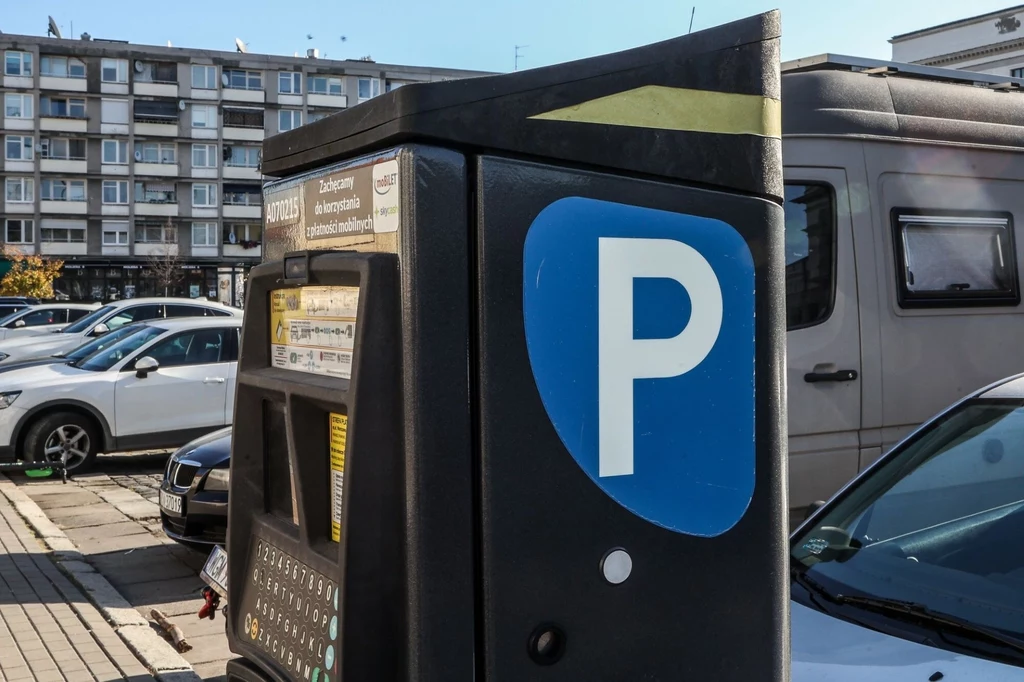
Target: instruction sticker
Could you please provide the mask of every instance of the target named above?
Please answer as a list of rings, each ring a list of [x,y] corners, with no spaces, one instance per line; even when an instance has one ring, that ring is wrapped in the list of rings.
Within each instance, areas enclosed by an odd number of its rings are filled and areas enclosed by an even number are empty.
[[[359,291],[358,287],[303,287],[270,291],[270,323],[271,361],[272,367],[349,379],[351,375]]]
[[[331,492],[331,536],[333,542],[340,542],[344,476],[347,435],[347,415],[330,413],[330,470]]]

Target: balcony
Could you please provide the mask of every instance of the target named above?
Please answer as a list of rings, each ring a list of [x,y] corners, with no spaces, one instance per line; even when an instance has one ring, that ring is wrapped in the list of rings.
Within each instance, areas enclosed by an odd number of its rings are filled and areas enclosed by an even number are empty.
[[[48,213],[52,214],[73,215],[86,215],[88,212],[88,203],[85,201],[74,201],[60,200],[56,201],[50,200],[44,200],[40,202],[40,212],[44,214]]]
[[[262,89],[248,89],[224,87],[222,91],[222,99],[226,100],[250,103],[265,103],[265,91]]]
[[[13,76],[5,75],[3,78],[3,87],[6,89],[31,89],[34,87],[33,76]]]
[[[175,97],[179,97],[178,81],[178,65],[174,62],[148,62],[139,60],[134,63],[135,74],[134,79],[134,94],[142,96]]]
[[[258,168],[245,166],[236,166],[225,164],[223,171],[223,177],[226,179],[255,181],[261,181],[262,175]]]
[[[7,214],[33,214],[35,210],[34,203],[32,202],[17,202],[7,201],[3,205],[3,212]]]
[[[223,249],[224,251],[223,255],[227,258],[261,258],[262,254],[262,247],[260,243],[255,246],[245,246],[241,244],[224,244]]]
[[[225,218],[260,219],[262,214],[262,207],[259,205],[231,205],[226,203],[223,207],[223,214]]]
[[[126,204],[102,204],[101,209],[101,216],[129,216],[129,206]]]
[[[115,175],[116,176],[129,176],[129,166],[126,164],[103,164],[101,167],[101,174],[105,176]]]
[[[177,120],[170,121],[166,120],[159,121],[153,120],[146,120],[140,121],[137,116],[134,123],[134,133],[136,136],[147,137],[159,136],[170,137],[177,137],[179,130]]]
[[[138,216],[148,216],[175,217],[179,215],[179,206],[176,199],[165,201],[135,201],[135,214]]]
[[[81,159],[42,158],[40,162],[40,170],[44,173],[81,174],[87,173],[87,160]],[[10,165],[8,161],[8,171]]]
[[[42,116],[40,119],[40,131],[87,133],[87,119],[83,117],[64,117]]]
[[[312,107],[322,107],[327,108],[342,109],[347,107],[347,95],[309,94],[307,98],[308,105]]]
[[[59,241],[49,242],[45,241],[40,244],[41,255],[62,256],[83,256],[87,255],[87,244],[83,241],[79,242]]]
[[[157,242],[153,243],[136,241],[135,246],[135,256],[169,257],[177,256],[179,252],[179,248],[177,243],[167,243]]]
[[[258,128],[246,127],[233,127],[226,123],[223,129],[223,136],[224,140],[255,141],[262,142],[265,138],[265,131],[262,127]]]
[[[142,136],[169,136],[174,137],[179,134],[179,111],[177,102],[169,100],[136,100],[134,104],[133,118],[135,135]]]
[[[34,118],[4,117],[3,120],[4,131],[11,131],[18,130],[27,131],[32,131],[34,128]]]
[[[49,90],[55,90],[65,92],[87,92],[87,81],[85,78],[52,76],[42,75],[40,78],[40,89]]]
[[[180,171],[178,163],[158,163],[136,162],[134,168],[136,175],[146,176],[167,177],[177,177]]]

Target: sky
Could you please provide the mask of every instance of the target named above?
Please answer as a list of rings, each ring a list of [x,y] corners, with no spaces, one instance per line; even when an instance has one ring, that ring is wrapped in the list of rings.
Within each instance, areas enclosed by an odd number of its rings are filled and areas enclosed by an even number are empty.
[[[48,13],[54,17],[65,37],[77,37],[84,31],[95,37],[158,45],[233,50],[236,36],[246,42],[250,52],[289,55],[315,46],[328,59],[353,59],[369,56],[378,63],[441,67],[503,72],[516,68],[516,45],[520,46],[518,68],[524,69],[609,53],[686,34],[693,13],[693,31],[707,28],[776,8],[782,13],[782,58],[788,60],[827,52],[879,59],[891,58],[890,37],[937,24],[1007,8],[1014,0],[966,2],[949,0],[779,0],[723,0],[693,4],[699,0],[480,0],[373,0],[362,2],[319,0],[300,2],[276,0],[170,0],[160,3],[120,0],[51,0],[28,2],[5,1],[0,17],[0,32],[45,36]]]

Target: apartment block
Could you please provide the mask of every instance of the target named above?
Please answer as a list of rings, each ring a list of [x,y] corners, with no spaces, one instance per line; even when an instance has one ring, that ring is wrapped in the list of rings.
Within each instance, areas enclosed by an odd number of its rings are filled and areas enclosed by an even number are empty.
[[[378,64],[368,60],[326,60],[310,49],[305,58],[139,45],[84,36],[77,40],[0,34],[0,52],[3,56],[2,123],[0,242],[25,252],[60,257],[66,265],[55,287],[60,297],[78,301],[101,301],[165,293],[158,276],[171,265],[182,273],[171,295],[213,298],[240,305],[241,285],[249,268],[260,260],[262,247],[261,144],[266,137],[304,125],[407,84],[488,75],[482,72]]]

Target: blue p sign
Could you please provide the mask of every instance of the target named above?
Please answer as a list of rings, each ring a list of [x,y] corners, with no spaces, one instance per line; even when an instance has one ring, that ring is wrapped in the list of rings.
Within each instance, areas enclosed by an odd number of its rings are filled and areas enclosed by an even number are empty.
[[[524,321],[531,368],[545,408],[563,444],[588,476],[620,505],[652,523],[686,535],[713,536],[726,532],[744,515],[753,493],[755,466],[754,417],[754,265],[746,243],[733,227],[719,220],[575,197],[556,201],[541,212],[530,227],[524,247]]]

